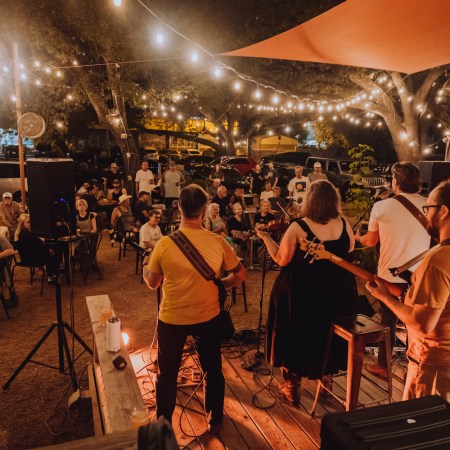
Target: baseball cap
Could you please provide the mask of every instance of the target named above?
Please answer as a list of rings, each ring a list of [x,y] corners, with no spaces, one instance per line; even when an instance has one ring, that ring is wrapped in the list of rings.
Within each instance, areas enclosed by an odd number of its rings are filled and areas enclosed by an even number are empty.
[[[315,162],[314,164],[314,168],[318,168],[316,167],[321,168],[322,167],[320,162]]]
[[[3,198],[12,198],[12,194],[10,192],[6,192],[3,194]]]

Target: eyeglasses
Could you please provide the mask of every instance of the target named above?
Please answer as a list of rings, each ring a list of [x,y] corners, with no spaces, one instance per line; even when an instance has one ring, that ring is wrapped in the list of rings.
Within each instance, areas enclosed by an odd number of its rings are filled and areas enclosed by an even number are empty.
[[[428,214],[430,208],[439,208],[443,205],[440,204],[436,204],[438,205],[426,205],[422,206],[422,209],[424,214]]]

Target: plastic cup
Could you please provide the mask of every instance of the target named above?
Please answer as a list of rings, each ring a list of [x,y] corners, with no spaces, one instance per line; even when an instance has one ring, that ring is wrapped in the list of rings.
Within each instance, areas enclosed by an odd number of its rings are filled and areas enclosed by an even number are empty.
[[[130,428],[134,430],[134,429],[138,429],[141,426],[148,424],[150,421],[147,409],[146,407],[134,407],[130,415]]]

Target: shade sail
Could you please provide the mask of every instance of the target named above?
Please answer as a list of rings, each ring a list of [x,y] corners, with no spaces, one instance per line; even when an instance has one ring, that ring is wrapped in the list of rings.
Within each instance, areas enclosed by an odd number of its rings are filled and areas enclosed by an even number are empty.
[[[363,67],[396,71],[409,74],[449,63],[450,59],[450,0],[348,0],[319,16],[292,29],[261,42],[223,54],[227,56],[238,56],[294,60]]]

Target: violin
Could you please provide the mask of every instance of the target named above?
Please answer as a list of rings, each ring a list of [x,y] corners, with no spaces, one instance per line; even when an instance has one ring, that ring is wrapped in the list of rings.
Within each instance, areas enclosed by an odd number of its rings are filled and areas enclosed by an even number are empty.
[[[269,224],[259,226],[258,229],[261,230],[271,232],[278,234],[282,234],[286,231],[290,224],[288,220],[284,219],[276,219],[269,222],[267,223]]]

